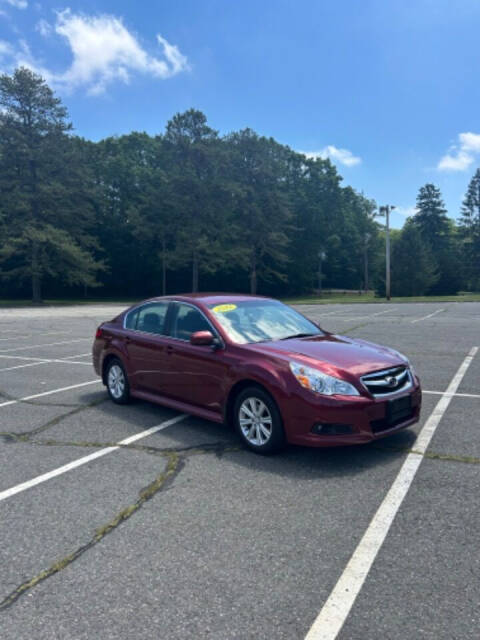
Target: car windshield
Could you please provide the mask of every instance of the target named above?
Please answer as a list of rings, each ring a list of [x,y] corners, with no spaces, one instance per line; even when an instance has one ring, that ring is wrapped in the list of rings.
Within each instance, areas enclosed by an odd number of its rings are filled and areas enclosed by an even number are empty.
[[[232,341],[240,344],[280,340],[292,337],[298,337],[324,335],[322,331],[314,324],[291,308],[277,301],[271,300],[256,299],[254,300],[218,303],[208,305],[217,320]]]

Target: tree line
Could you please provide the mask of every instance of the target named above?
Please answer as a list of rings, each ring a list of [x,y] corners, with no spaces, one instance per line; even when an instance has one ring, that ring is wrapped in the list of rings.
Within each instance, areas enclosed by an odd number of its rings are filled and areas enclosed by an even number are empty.
[[[248,128],[222,136],[208,124],[205,114],[193,109],[173,116],[162,134],[154,136],[138,132],[91,142],[73,134],[66,109],[41,76],[21,67],[11,75],[0,75],[0,297],[29,297],[38,302],[44,297],[93,296],[135,298],[181,291],[220,290],[257,292],[275,295],[294,295],[314,292],[320,288],[361,289],[373,284],[381,295],[384,290],[384,233],[375,202],[348,186],[342,186],[342,178],[329,159],[310,158]],[[458,223],[448,218],[439,189],[430,183],[421,188],[417,200],[417,213],[407,220],[403,229],[392,233],[392,295],[418,295],[480,289],[480,169],[471,181]]]

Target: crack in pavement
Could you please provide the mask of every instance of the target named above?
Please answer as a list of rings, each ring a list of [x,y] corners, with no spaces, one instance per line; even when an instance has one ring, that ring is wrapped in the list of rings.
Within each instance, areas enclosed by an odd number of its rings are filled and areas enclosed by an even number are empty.
[[[469,464],[480,464],[480,458],[469,456],[462,456],[460,455],[439,453],[428,451],[422,452],[412,448],[402,447],[391,447],[374,445],[372,448],[382,451],[388,451],[405,453],[418,455],[428,459],[446,461],[450,461]]]
[[[65,403],[44,401],[32,398],[33,399],[28,399],[14,396],[5,391],[0,389],[0,399],[4,399],[7,401],[13,401],[17,404],[22,405],[38,406],[49,407],[56,407],[63,408],[84,406],[83,404],[77,403]]]
[[[341,329],[340,333],[341,335],[345,335],[357,329],[368,325],[372,323],[370,322],[366,322],[358,324],[348,327]],[[337,333],[339,332],[334,332]]]
[[[57,425],[65,419],[74,415],[76,415],[88,409],[93,408],[108,401],[108,397],[100,397],[85,404],[69,405],[48,405],[60,407],[73,406],[74,408],[69,411],[52,418],[42,425],[29,431],[19,432],[0,432],[0,436],[6,443],[15,442],[28,442],[31,437],[43,432],[52,427]]]
[[[228,452],[240,451],[243,447],[237,446],[228,446],[228,442],[219,442],[199,444],[180,448],[162,448],[149,445],[132,444],[120,445],[114,442],[74,442],[51,440],[33,440],[29,438],[22,440],[36,446],[70,446],[100,448],[111,446],[118,446],[123,449],[129,449],[166,458],[167,464],[165,470],[158,474],[148,486],[140,491],[138,500],[124,508],[112,518],[109,522],[97,529],[89,541],[28,580],[23,582],[0,601],[0,611],[5,610],[13,604],[22,596],[36,586],[64,569],[70,565],[87,551],[100,542],[120,525],[131,517],[148,501],[164,489],[177,477],[184,466],[187,458],[196,455],[214,454],[219,457]],[[378,450],[416,454],[428,458],[474,464],[480,464],[480,458],[430,452],[420,452],[412,448],[400,447],[382,447],[378,446],[372,447]]]
[[[87,448],[100,448],[117,447],[120,449],[131,449],[155,455],[165,456],[171,453],[184,454],[186,458],[198,454],[215,453],[218,457],[227,452],[239,451],[243,448],[239,446],[227,446],[229,442],[223,441],[219,441],[211,443],[198,444],[184,447],[171,447],[162,448],[149,445],[133,444],[121,444],[117,442],[93,442],[89,441],[85,442],[71,441],[45,440],[30,440],[29,444],[41,446],[50,446],[55,447],[59,446]]]
[[[140,491],[138,499],[133,503],[124,508],[108,522],[97,529],[89,541],[28,580],[23,582],[0,601],[0,611],[3,611],[12,605],[21,597],[37,585],[63,570],[74,562],[87,551],[99,543],[110,533],[131,517],[148,501],[168,486],[178,475],[185,465],[185,460],[188,456],[215,453],[218,457],[229,451],[238,451],[242,447],[228,447],[226,442],[219,442],[195,445],[178,449],[163,449],[149,446],[132,444],[126,445],[120,445],[121,448],[137,450],[163,457],[167,460],[166,468],[156,476],[148,486]],[[58,446],[60,443],[53,441],[29,441],[29,443],[44,446]],[[99,447],[108,446],[104,443],[61,443],[70,445]]]
[[[76,405],[70,410],[49,420],[42,425],[31,430],[18,433],[1,432],[0,437],[7,443],[26,443],[36,446],[98,448],[114,446],[124,449],[129,449],[164,458],[167,462],[165,469],[160,472],[148,486],[140,491],[138,499],[120,511],[108,522],[95,531],[90,540],[37,574],[19,585],[0,601],[0,611],[4,611],[37,585],[65,569],[90,549],[99,543],[110,533],[135,514],[143,505],[168,486],[179,474],[185,465],[187,458],[196,455],[214,454],[221,457],[224,453],[242,450],[241,446],[232,446],[226,441],[199,444],[178,448],[165,448],[131,443],[120,445],[116,442],[66,441],[51,439],[34,439],[35,436],[60,423],[67,418],[107,401],[103,396],[86,404]],[[375,449],[386,451],[416,454],[431,459],[473,464],[480,464],[480,458],[430,452],[420,452],[413,448],[380,446],[376,445]]]

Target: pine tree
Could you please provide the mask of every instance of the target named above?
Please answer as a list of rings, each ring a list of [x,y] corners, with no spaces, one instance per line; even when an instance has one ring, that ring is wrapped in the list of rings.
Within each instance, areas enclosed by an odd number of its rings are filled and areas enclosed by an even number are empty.
[[[399,237],[394,243],[392,249],[392,295],[397,296],[421,296],[426,294],[432,287],[438,279],[435,260],[433,258],[430,247],[423,239],[416,225],[410,219],[404,226]]]
[[[417,198],[417,212],[414,217],[414,221],[420,232],[424,240],[428,242],[433,249],[435,243],[448,233],[448,221],[447,214],[441,194],[440,189],[433,184],[427,182],[419,191]]]
[[[68,134],[71,129],[66,110],[42,78],[26,68],[18,68],[12,76],[5,74],[0,76],[0,209],[6,231],[0,251],[0,260],[3,264],[2,277],[31,281],[32,300],[40,303],[42,296],[42,281],[48,277],[73,285],[96,286],[95,272],[104,266],[94,256],[96,248],[94,240],[87,232],[92,220],[88,220],[89,203],[84,189],[88,181],[85,174],[86,168],[78,154],[78,144]]]
[[[223,167],[223,144],[216,131],[208,126],[206,116],[200,111],[191,109],[182,114],[176,114],[167,124],[164,140],[165,157],[167,165],[170,195],[168,205],[170,211],[171,229],[175,237],[175,250],[171,262],[179,267],[189,264],[191,268],[192,281],[191,290],[195,293],[199,288],[200,272],[215,273],[225,262],[225,251],[222,251],[222,234],[225,218],[223,204],[227,195],[222,177]]]
[[[413,218],[413,222],[419,231],[423,241],[430,249],[431,255],[437,266],[438,278],[428,293],[435,294],[456,294],[461,284],[461,275],[458,246],[455,229],[448,217],[442,197],[440,189],[431,183],[426,183],[419,191],[417,198],[417,211]]]
[[[470,288],[480,288],[480,169],[477,169],[469,184],[465,198],[462,205],[460,222],[461,230],[465,243],[465,252],[466,256],[465,267],[465,275]]]
[[[476,230],[476,228],[480,226],[480,169],[477,169],[469,184],[466,195],[464,199],[461,211],[461,224],[468,230]]]
[[[226,142],[230,150],[231,176],[234,186],[233,190],[235,225],[233,230],[235,236],[236,250],[230,254],[233,260],[248,270],[251,294],[257,293],[259,278],[266,282],[277,281],[286,282],[286,265],[288,261],[287,249],[292,228],[285,176],[291,152],[271,139],[259,136],[249,128],[227,136]]]

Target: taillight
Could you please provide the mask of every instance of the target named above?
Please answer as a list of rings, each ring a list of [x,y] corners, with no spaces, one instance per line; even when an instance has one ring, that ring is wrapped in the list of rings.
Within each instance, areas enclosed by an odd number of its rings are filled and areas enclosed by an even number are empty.
[[[101,327],[98,327],[96,331],[95,338],[97,339],[103,337],[103,332]]]

